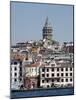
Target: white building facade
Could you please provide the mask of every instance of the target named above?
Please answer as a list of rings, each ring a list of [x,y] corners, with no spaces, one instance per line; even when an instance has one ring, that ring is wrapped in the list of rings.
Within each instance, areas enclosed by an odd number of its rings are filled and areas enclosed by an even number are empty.
[[[20,61],[16,60],[12,60],[11,63],[11,74],[10,72],[11,76],[11,89],[20,89],[23,84],[22,70],[22,66]]]
[[[45,66],[40,68],[40,87],[46,87],[44,88],[49,87],[53,87],[54,86],[59,87],[63,86],[61,87],[68,86],[73,86],[73,65],[67,64],[61,64],[57,65],[56,63],[52,63],[52,64],[49,65],[51,66]]]

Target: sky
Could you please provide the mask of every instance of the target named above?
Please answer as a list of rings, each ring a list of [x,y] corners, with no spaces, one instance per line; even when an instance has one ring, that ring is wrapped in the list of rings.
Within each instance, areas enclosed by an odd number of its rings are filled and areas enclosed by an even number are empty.
[[[46,17],[48,17],[49,22],[50,22],[53,29],[53,39],[59,41],[61,43],[65,41],[68,42],[66,41],[70,42],[68,41],[73,41],[73,6],[71,5],[64,5],[48,4],[44,4],[34,3],[18,2],[11,2],[11,30],[11,43],[12,45],[17,43],[20,42],[24,42],[32,40],[38,40],[42,39],[42,30],[45,23]]]

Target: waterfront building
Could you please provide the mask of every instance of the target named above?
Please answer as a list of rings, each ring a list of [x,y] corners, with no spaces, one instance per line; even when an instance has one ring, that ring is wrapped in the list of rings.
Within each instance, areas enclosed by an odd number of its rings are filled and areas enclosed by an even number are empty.
[[[10,71],[11,79],[11,89],[21,89],[19,88],[23,87],[23,81],[22,68],[22,62],[18,60],[15,60],[15,59],[11,61],[11,73]]]
[[[38,88],[39,86],[39,71],[40,63],[38,61],[37,63],[29,64],[24,66],[24,73],[23,71],[24,79],[24,85],[25,89],[27,89]]]
[[[44,66],[40,67],[40,87],[46,88],[49,87],[64,87],[67,86],[65,87],[72,86],[73,86],[73,65],[68,63],[57,63],[54,61],[48,65],[47,64]]]

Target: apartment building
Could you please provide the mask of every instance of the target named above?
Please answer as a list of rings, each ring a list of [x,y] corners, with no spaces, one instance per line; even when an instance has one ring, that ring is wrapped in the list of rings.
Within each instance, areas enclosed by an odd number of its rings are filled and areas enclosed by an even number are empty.
[[[52,63],[49,64],[51,65],[47,65],[40,67],[40,87],[45,87],[43,88],[49,87],[53,87],[54,86],[59,87],[63,86],[61,87],[68,86],[73,86],[73,65],[68,63],[60,63],[62,64],[54,62]]]
[[[11,73],[10,71],[11,79],[11,89],[21,89],[19,88],[23,87],[23,81],[22,68],[22,62],[18,60],[15,59],[11,61]]]
[[[27,89],[38,88],[39,84],[39,71],[40,63],[39,62],[37,63],[29,64],[24,66],[24,73],[23,71],[24,75],[24,85],[25,89]]]

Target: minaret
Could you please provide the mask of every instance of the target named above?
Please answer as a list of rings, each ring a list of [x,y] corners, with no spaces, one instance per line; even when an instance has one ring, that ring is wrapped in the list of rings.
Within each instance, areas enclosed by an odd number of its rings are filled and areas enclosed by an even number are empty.
[[[48,23],[48,18],[47,16],[45,23],[45,24],[42,31],[43,31],[43,39],[50,40],[51,42],[52,38],[52,31],[53,31],[51,26],[49,22]]]

